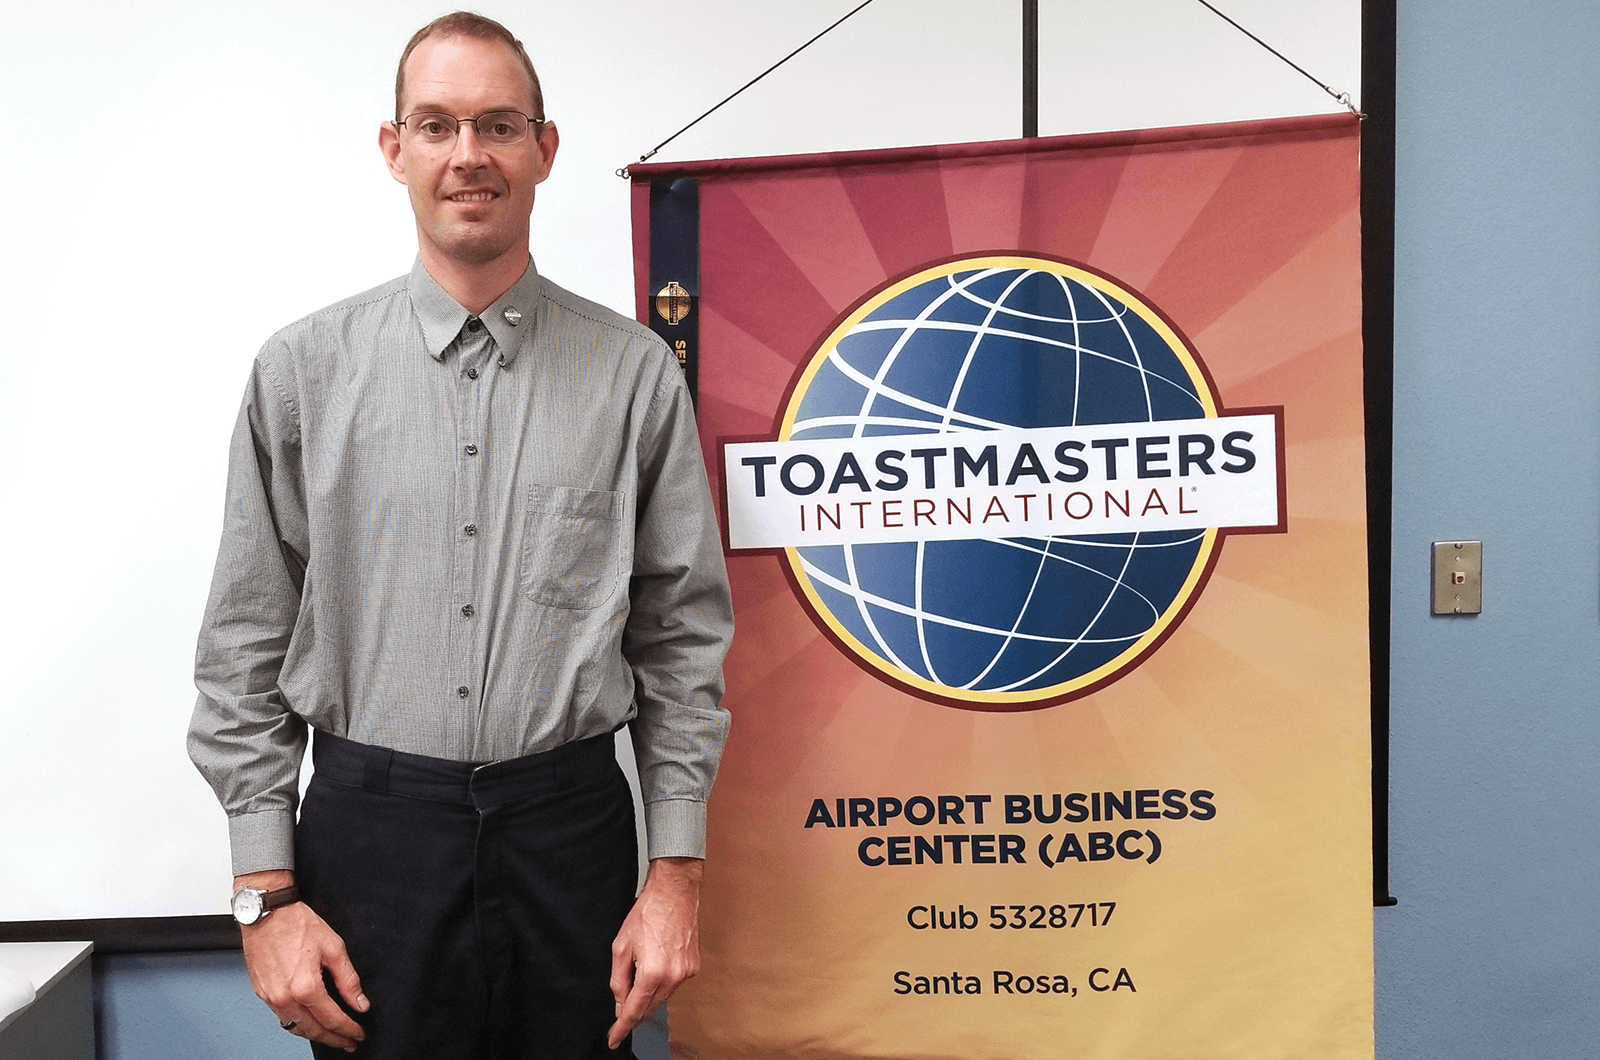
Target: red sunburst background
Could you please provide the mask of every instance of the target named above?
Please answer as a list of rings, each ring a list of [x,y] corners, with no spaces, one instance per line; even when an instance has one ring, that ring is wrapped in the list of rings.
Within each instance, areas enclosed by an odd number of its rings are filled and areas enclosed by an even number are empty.
[[[952,254],[1015,251],[1075,260],[1112,276],[1164,312],[1194,343],[1227,407],[1284,406],[1289,532],[1228,540],[1202,596],[1176,634],[1125,678],[1079,701],[1021,715],[984,715],[923,702],[864,671],[822,633],[796,597],[777,556],[730,555],[737,633],[726,667],[734,729],[713,799],[704,920],[705,972],[672,1003],[675,1054],[688,1057],[1061,1057],[1063,1009],[990,994],[937,1001],[894,994],[894,971],[1059,967],[1078,975],[1112,960],[1142,976],[1134,1005],[1095,996],[1072,1000],[1073,1056],[1262,1055],[1372,1056],[1365,536],[1356,121],[1345,116],[858,154],[634,167],[637,308],[646,318],[649,178],[687,175],[700,179],[699,421],[708,467],[718,469],[718,438],[772,435],[793,376],[842,312],[885,279]],[[865,867],[855,845],[874,830],[803,828],[812,799],[930,794],[1093,791],[1100,788],[1199,787],[1217,792],[1217,819],[1163,823],[1164,860],[1049,869],[1041,865]],[[1133,913],[1098,934],[919,933],[905,924],[909,905],[1063,901],[1116,900]]]

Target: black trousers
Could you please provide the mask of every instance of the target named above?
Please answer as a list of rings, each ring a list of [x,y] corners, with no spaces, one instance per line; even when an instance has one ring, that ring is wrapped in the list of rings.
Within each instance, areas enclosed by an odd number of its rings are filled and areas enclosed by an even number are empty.
[[[303,898],[342,936],[372,1007],[366,1014],[351,1013],[368,1033],[355,1055],[373,1060],[472,1060],[632,1058],[631,1043],[608,1051],[604,1038],[615,1016],[609,985],[610,945],[633,903],[638,873],[633,801],[607,734],[512,761],[476,766],[363,745],[317,732],[313,750],[315,771],[301,810],[296,836],[296,881]],[[314,1056],[329,1060],[350,1054],[313,1044]]]

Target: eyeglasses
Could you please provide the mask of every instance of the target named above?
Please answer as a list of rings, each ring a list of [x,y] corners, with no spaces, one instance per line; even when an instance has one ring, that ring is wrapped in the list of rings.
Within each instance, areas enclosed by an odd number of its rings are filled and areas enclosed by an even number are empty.
[[[513,111],[496,111],[483,114],[474,119],[459,119],[448,114],[432,112],[421,112],[410,115],[394,124],[405,129],[415,138],[428,145],[444,145],[454,142],[462,123],[474,125],[479,142],[492,147],[510,146],[521,142],[526,138],[530,124],[536,126],[535,140],[542,134],[542,127],[547,119],[535,118]]]

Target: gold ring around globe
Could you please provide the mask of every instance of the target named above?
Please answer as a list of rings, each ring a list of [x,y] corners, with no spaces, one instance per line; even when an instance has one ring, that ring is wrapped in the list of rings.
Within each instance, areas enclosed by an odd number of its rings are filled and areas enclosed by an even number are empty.
[[[1182,587],[1148,630],[1115,658],[1072,680],[1047,687],[1018,691],[984,691],[944,685],[897,667],[860,640],[834,616],[807,575],[797,547],[785,548],[786,560],[812,611],[857,658],[912,694],[972,710],[1001,712],[1038,709],[1084,696],[1132,670],[1164,638],[1187,611],[1212,563],[1219,541],[1218,529],[1208,528]],[[1157,333],[1187,372],[1207,418],[1218,417],[1218,404],[1192,345],[1138,295],[1103,275],[1072,263],[1028,255],[982,255],[946,261],[913,273],[875,292],[840,322],[813,353],[792,391],[779,428],[779,439],[790,440],[798,410],[818,370],[841,341],[872,312],[900,294],[935,279],[959,273],[995,269],[1026,269],[1063,276],[1108,295],[1134,311]]]

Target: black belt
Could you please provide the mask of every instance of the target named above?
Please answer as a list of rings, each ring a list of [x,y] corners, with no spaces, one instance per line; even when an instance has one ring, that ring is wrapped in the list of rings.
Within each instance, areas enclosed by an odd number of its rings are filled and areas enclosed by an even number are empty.
[[[511,760],[487,763],[460,762],[358,743],[317,730],[313,742],[313,761],[316,775],[333,782],[370,791],[430,801],[483,806],[532,795],[559,792],[592,781],[616,764],[612,734],[598,735]]]

